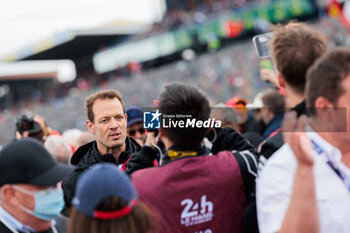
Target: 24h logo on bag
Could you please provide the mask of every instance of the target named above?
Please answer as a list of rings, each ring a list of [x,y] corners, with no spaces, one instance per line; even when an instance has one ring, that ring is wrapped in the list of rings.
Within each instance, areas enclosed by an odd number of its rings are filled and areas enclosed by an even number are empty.
[[[189,199],[184,199],[181,203],[182,206],[185,206],[181,214],[181,224],[186,225],[184,226],[189,226],[206,222],[212,221],[213,217],[213,203],[209,201],[207,201],[206,196],[207,195],[203,195],[201,198],[200,202],[194,203],[193,200]]]

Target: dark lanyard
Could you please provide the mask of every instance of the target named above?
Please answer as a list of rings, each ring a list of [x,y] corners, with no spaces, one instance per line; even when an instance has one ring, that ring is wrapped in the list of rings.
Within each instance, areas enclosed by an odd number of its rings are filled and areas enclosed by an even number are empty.
[[[345,185],[350,192],[350,180],[345,176],[342,173],[334,164],[330,158],[330,156],[313,140],[311,140],[312,144],[314,149],[317,153],[328,165],[336,174],[342,181]]]

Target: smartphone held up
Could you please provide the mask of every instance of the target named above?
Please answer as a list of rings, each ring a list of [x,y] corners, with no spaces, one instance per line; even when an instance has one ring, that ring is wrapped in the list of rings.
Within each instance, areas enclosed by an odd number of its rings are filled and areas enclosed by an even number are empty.
[[[270,57],[269,44],[270,41],[273,35],[272,31],[268,33],[266,33],[254,36],[252,40],[253,40],[254,45],[257,55],[261,58],[263,58]]]

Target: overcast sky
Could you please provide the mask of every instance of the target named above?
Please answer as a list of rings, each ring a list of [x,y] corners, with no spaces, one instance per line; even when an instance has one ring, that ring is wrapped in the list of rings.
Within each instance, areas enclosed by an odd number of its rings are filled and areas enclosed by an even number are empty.
[[[71,29],[85,29],[97,27],[118,20],[135,22],[150,23],[158,19],[160,14],[160,9],[164,9],[164,0],[1,0],[0,5],[0,58],[7,54],[51,36],[56,33]]]

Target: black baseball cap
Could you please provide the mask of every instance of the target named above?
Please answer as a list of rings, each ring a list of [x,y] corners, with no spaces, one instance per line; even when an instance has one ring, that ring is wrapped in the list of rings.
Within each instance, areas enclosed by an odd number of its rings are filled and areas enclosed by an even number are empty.
[[[0,186],[7,184],[16,184],[20,183],[27,184],[32,184],[46,186],[56,185],[60,181],[73,169],[67,165],[56,162],[52,155],[46,150],[42,143],[34,139],[28,138],[14,141],[3,147],[0,153]]]

